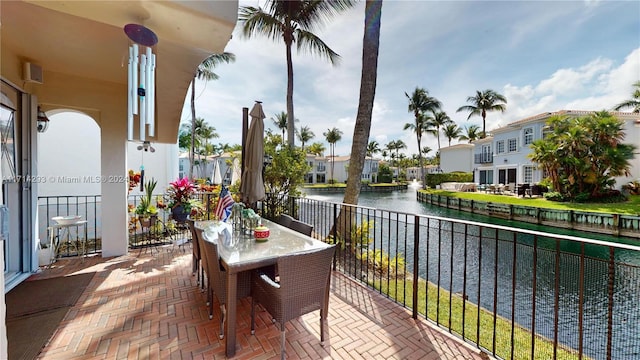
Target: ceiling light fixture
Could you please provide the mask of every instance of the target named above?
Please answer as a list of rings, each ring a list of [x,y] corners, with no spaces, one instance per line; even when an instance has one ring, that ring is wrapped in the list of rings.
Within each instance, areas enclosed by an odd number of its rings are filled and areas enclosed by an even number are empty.
[[[40,106],[38,106],[37,111],[37,131],[40,133],[44,133],[48,128],[49,123],[50,121],[46,115],[44,111],[41,110]]]

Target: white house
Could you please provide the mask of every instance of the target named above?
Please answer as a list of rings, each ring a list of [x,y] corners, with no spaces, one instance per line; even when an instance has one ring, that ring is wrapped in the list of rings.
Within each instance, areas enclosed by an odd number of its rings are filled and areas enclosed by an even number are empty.
[[[348,171],[350,160],[350,156],[336,156],[334,157],[327,157],[326,160],[327,163],[326,168],[327,183],[331,178],[338,182],[346,182],[348,175]],[[371,182],[377,182],[377,177],[379,160],[370,157],[366,157],[364,162],[361,180]],[[323,164],[324,164],[324,160],[318,160]],[[333,164],[333,170],[331,169]]]
[[[577,117],[592,114],[592,111],[561,110],[554,112],[547,112],[513,122],[505,126],[491,131],[492,135],[474,142],[473,159],[473,169],[475,181],[480,184],[490,184],[494,183],[508,184],[525,183],[532,184],[542,180],[544,175],[528,157],[531,152],[530,144],[534,141],[543,137],[544,125],[551,116],[562,115]],[[626,137],[624,141],[631,144],[640,144],[640,128],[637,126],[640,120],[640,115],[626,112],[610,112],[614,115],[625,122]],[[616,183],[618,187],[631,180],[640,179],[640,158],[636,157],[631,162],[631,176],[616,178]],[[445,154],[451,150],[444,148],[440,153]]]

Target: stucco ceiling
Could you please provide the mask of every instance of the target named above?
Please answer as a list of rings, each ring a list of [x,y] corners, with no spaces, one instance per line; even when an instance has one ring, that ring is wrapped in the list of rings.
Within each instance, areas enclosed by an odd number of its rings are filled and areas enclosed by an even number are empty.
[[[129,40],[123,29],[127,23],[142,24],[155,32],[160,40],[153,50],[157,55],[157,128],[165,130],[159,132],[158,142],[175,142],[182,108],[188,86],[197,65],[209,54],[223,52],[237,19],[238,1],[217,1],[213,2],[191,1],[1,1],[0,6],[1,25],[0,32],[2,49],[16,54],[21,62],[29,61],[41,66],[45,72],[52,72],[86,78],[88,84],[92,81],[102,81],[126,85]]]

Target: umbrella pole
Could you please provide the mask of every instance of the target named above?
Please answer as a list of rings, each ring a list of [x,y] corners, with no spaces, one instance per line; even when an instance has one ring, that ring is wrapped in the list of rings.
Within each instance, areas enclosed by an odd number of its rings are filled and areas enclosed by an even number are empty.
[[[242,145],[241,160],[241,174],[244,174],[245,168],[245,154],[246,144],[248,129],[248,114],[249,110],[247,107],[243,107],[242,110],[242,140],[241,147]]]

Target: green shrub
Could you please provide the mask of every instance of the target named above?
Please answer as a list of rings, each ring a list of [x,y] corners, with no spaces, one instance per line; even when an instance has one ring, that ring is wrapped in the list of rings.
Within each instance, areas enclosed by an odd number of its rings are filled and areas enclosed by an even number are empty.
[[[393,173],[389,166],[385,164],[381,164],[379,165],[378,174],[378,182],[383,183],[392,183],[393,181]]]
[[[457,172],[453,172],[451,173],[447,173],[427,174],[426,177],[427,187],[434,188],[442,183],[447,182],[473,182],[473,173]]]
[[[543,195],[545,199],[551,201],[562,202],[566,201],[565,197],[559,192],[553,191],[549,191],[551,192],[547,192]]]

